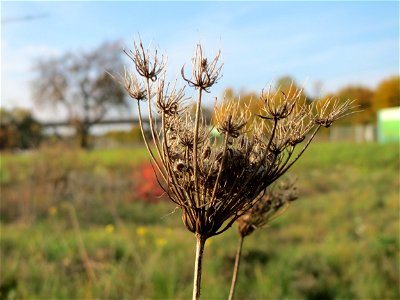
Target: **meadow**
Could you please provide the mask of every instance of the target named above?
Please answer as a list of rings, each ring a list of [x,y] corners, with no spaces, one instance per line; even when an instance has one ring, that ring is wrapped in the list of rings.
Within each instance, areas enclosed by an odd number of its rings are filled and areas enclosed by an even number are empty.
[[[166,199],[152,194],[157,182],[150,182],[141,172],[148,161],[146,152],[142,147],[85,152],[64,146],[51,146],[32,153],[2,154],[0,173],[1,195],[0,209],[1,227],[0,245],[1,249],[0,299],[189,299],[192,291],[195,238],[182,224],[180,211]],[[287,211],[268,226],[246,238],[236,292],[237,299],[400,299],[399,282],[399,145],[314,143],[287,175],[296,175],[300,197]],[[202,290],[202,299],[227,299],[238,236],[235,225],[225,233],[208,240],[205,251]],[[141,191],[145,184],[148,190]]]

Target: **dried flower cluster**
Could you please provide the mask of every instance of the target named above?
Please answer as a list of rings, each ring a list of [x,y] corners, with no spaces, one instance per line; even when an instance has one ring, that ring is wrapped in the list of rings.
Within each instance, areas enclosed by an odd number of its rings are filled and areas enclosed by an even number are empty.
[[[245,238],[257,229],[263,227],[284,212],[291,202],[297,200],[298,196],[294,180],[289,180],[285,181],[281,181],[279,184],[267,189],[263,198],[254,204],[255,205],[242,215],[237,221],[240,237],[236,255],[230,291],[228,300],[234,299],[236,284],[238,275],[242,249]]]
[[[296,187],[294,181],[280,181],[278,185],[268,189],[265,194],[266,195],[237,220],[238,229],[241,236],[245,237],[251,234],[257,229],[261,228],[283,213],[291,202],[297,200],[298,196]]]
[[[223,102],[223,113],[217,115],[215,126],[223,137],[223,142],[211,137],[211,128],[204,120],[201,108],[203,92],[210,92],[210,88],[221,78],[220,51],[211,61],[205,57],[202,47],[198,45],[193,59],[191,76],[187,77],[182,67],[182,79],[197,91],[195,115],[186,103],[184,89],[177,89],[175,84],[165,84],[165,61],[163,57],[159,58],[156,50],[152,54],[140,44],[134,43],[134,51],[125,52],[132,59],[137,74],[142,78],[140,82],[134,74],[125,74],[125,86],[130,96],[137,100],[140,124],[143,134],[145,129],[141,108],[142,100],[147,100],[147,117],[154,147],[152,148],[144,135],[144,140],[157,172],[165,181],[165,191],[171,200],[182,209],[182,219],[187,229],[196,234],[198,242],[196,268],[201,267],[201,258],[205,240],[226,230],[243,214],[263,198],[266,189],[292,166],[303,153],[321,127],[328,127],[335,121],[345,116],[352,107],[352,102],[319,105],[300,103],[300,90],[290,93],[291,97],[279,91],[262,93],[258,101],[262,109],[258,119],[250,124],[250,111],[238,108],[239,104],[227,99]],[[199,289],[194,292],[194,299],[199,297]],[[294,150],[305,140],[299,151]],[[200,278],[195,278],[195,285],[200,283]]]

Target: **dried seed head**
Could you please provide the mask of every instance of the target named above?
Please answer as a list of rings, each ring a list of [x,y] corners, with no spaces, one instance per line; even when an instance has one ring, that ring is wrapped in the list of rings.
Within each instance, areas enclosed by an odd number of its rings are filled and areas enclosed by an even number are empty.
[[[133,60],[137,72],[146,82],[147,92],[142,88],[132,76],[126,77],[126,87],[129,94],[140,100],[149,99],[147,116],[154,148],[149,146],[148,137],[144,136],[145,142],[154,164],[166,183],[165,191],[173,202],[182,209],[182,219],[188,230],[205,238],[220,234],[226,230],[242,215],[240,223],[247,228],[242,234],[248,233],[268,221],[296,198],[292,193],[274,192],[265,194],[266,190],[292,166],[304,152],[321,126],[329,127],[334,121],[347,115],[352,107],[353,102],[325,104],[316,107],[300,100],[302,91],[292,88],[286,94],[281,92],[263,92],[259,100],[262,108],[259,118],[250,119],[250,104],[245,106],[239,101],[224,99],[223,103],[215,109],[215,126],[222,135],[222,139],[212,137],[210,130],[206,125],[201,110],[202,91],[208,92],[221,76],[220,51],[212,61],[205,59],[201,46],[197,46],[193,64],[193,71],[190,79],[186,78],[182,67],[182,75],[187,84],[199,90],[196,108],[196,115],[187,107],[182,107],[184,91],[164,83],[164,77],[160,76],[165,64],[163,59],[158,59],[157,52],[151,57],[141,43],[127,55]],[[157,90],[149,84],[149,80],[158,80]],[[139,114],[140,124],[144,132],[141,112]],[[301,149],[297,150],[299,144],[304,144]],[[158,113],[158,119],[152,113]]]
[[[211,63],[208,63],[207,57],[206,59],[203,52],[202,47],[199,43],[196,48],[196,52],[194,57],[192,60],[193,71],[192,72],[192,78],[187,78],[184,73],[184,66],[182,67],[181,72],[182,77],[188,84],[190,86],[209,92],[209,88],[215,84],[222,76],[221,71],[223,64],[218,64],[221,52],[220,50]]]
[[[156,102],[156,106],[160,115],[163,114],[168,117],[171,117],[180,114],[184,108],[182,107],[182,103],[184,100],[184,88],[177,90],[176,87],[176,80],[172,87],[171,91],[169,91],[170,86],[169,83],[165,89],[165,83],[164,79],[160,79],[158,86]]]
[[[221,134],[226,135],[233,138],[238,138],[241,132],[248,122],[250,117],[250,111],[248,106],[241,107],[239,102],[232,99],[225,99],[220,105],[216,107],[215,112],[215,118],[217,129]]]
[[[135,76],[131,74],[127,74],[126,70],[125,69],[124,84],[125,88],[131,98],[135,99],[138,101],[145,101],[147,98],[146,93],[146,89],[140,84]]]
[[[138,46],[136,42],[134,42],[134,50],[129,50],[129,52],[124,50],[125,54],[132,60],[139,75],[152,81],[156,81],[158,76],[163,70],[166,64],[166,60],[164,56],[158,57],[158,52],[159,51],[155,50],[152,56],[149,51],[145,51],[141,39]]]
[[[266,93],[263,89],[260,99],[264,104],[263,110],[266,115],[258,115],[263,119],[279,120],[287,118],[292,112],[300,98],[302,93],[302,89],[297,89],[292,92],[292,85],[288,92],[289,97],[285,92],[281,91],[277,91],[274,93],[269,89]]]
[[[288,204],[293,201],[298,199],[297,191],[293,180],[289,181],[283,181],[280,185],[270,189],[268,189],[262,199],[255,203],[253,207],[251,208],[237,220],[239,233],[244,237],[250,234],[255,230],[264,226],[277,217]]]
[[[174,171],[179,172],[183,172],[187,170],[187,167],[183,160],[177,160],[175,163],[174,167]]]
[[[315,123],[322,126],[327,128],[331,126],[334,122],[348,115],[357,112],[354,110],[357,106],[354,105],[355,100],[348,100],[342,103],[339,102],[339,100],[332,101],[332,99],[328,99],[328,100],[324,102],[320,102],[316,104],[317,114],[315,118]]]
[[[179,144],[190,151],[193,150],[194,142],[194,134],[192,130],[184,127],[185,128],[182,128],[177,132]],[[205,130],[204,128],[200,128],[198,135],[198,144],[201,145],[205,141],[207,137],[206,136]]]

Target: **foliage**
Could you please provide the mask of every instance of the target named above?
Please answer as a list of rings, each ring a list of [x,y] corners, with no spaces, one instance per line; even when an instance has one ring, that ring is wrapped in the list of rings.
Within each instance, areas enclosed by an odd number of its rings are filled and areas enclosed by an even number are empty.
[[[90,52],[84,53],[68,53],[58,58],[51,58],[38,61],[35,67],[38,75],[32,83],[34,99],[37,104],[46,105],[50,105],[54,107],[62,106],[68,113],[69,122],[74,126],[80,138],[80,143],[82,147],[87,148],[90,129],[93,125],[102,120],[109,110],[128,106],[121,85],[116,82],[110,74],[122,73],[123,66],[118,44],[105,44]]]
[[[125,131],[119,130],[108,131],[104,136],[113,140],[119,144],[119,145],[135,143],[143,143],[143,141],[141,131],[139,127],[137,126],[133,126],[129,131]]]
[[[376,118],[376,111],[373,110],[373,102],[374,92],[368,88],[360,86],[350,86],[343,88],[336,93],[335,97],[338,97],[342,102],[350,99],[354,99],[356,104],[359,106],[357,110],[362,110],[358,113],[353,115],[347,119],[348,124],[350,122],[354,124],[358,124],[369,123],[373,122]],[[341,121],[346,123],[346,120]]]
[[[160,183],[161,178],[157,178],[154,172],[154,166],[151,165],[151,163],[143,163],[134,167],[132,177],[133,188],[132,199],[135,200],[140,200],[145,202],[154,204],[167,199],[164,190],[160,187]]]
[[[336,92],[325,95],[321,98],[321,102],[327,101],[331,99],[338,99],[342,103],[350,99],[354,99],[356,105],[358,105],[358,112],[338,121],[342,124],[366,124],[375,122],[378,110],[389,107],[400,106],[400,76],[393,76],[382,81],[375,90],[367,87],[359,85],[349,85],[340,89]],[[233,99],[239,102],[242,110],[249,107],[253,115],[260,113],[260,108],[254,100],[261,96],[253,92],[235,92],[233,89],[229,88],[224,91],[224,97],[227,99]],[[292,94],[299,87],[293,79],[289,76],[285,76],[278,79],[275,85],[275,89],[278,87],[288,95]],[[318,99],[310,99],[303,91],[300,98],[304,101],[308,101],[307,99],[314,101]],[[214,115],[214,124],[215,122],[215,113]],[[288,90],[292,87],[291,92]]]
[[[226,88],[223,95],[224,101],[233,101],[238,103],[238,109],[242,112],[250,111],[249,119],[245,127],[247,131],[251,130],[251,127],[254,122],[261,123],[262,121],[257,115],[262,114],[263,109],[259,99],[262,98],[262,94],[250,91],[237,92],[231,88]],[[284,93],[289,99],[298,97],[297,102],[303,105],[309,101],[303,89],[289,76],[285,76],[277,79],[275,87],[270,89],[273,92]],[[212,118],[214,126],[218,124],[216,118],[217,114],[223,115],[227,113],[227,112],[221,110],[227,107],[221,106],[216,106],[213,112]],[[278,102],[273,104],[277,106]],[[274,100],[278,100],[277,96]]]
[[[88,153],[69,149],[75,154],[67,155],[60,146],[51,156],[47,153],[44,157],[59,157],[62,163],[44,159],[40,163],[56,164],[47,171],[69,165],[81,186],[73,189],[70,201],[76,208],[83,240],[94,270],[96,282],[89,282],[78,248],[78,240],[72,228],[70,219],[62,202],[55,203],[50,190],[40,187],[41,193],[31,198],[33,180],[32,172],[38,156],[22,154],[2,154],[0,180],[2,197],[0,246],[1,276],[0,292],[5,299],[61,299],[102,298],[113,299],[144,298],[188,298],[191,292],[192,277],[193,237],[180,226],[180,213],[171,214],[173,207],[166,201],[151,206],[139,201],[131,201],[132,185],[122,183],[129,181],[133,166],[148,158],[145,149],[140,148],[93,151]],[[399,148],[394,145],[362,144],[317,144],[312,145],[301,161],[294,166],[300,197],[285,214],[275,220],[264,230],[257,231],[247,238],[243,256],[241,276],[237,288],[237,298],[306,299],[399,299],[399,230],[398,226],[399,196]],[[236,230],[229,230],[206,245],[203,283],[208,287],[202,291],[205,299],[227,298],[237,240]],[[28,207],[35,207],[34,198],[48,199],[48,206],[27,211],[26,217],[6,218],[22,199]],[[94,180],[82,180],[85,173]],[[105,189],[106,183],[114,187]]]
[[[377,88],[374,96],[373,107],[375,111],[379,110],[379,109],[391,107],[400,106],[400,76],[393,76],[382,81]]]
[[[296,91],[300,90],[301,92],[299,101],[304,104],[305,103],[309,101],[309,97],[305,94],[303,87],[299,86],[294,79],[289,76],[282,76],[276,80],[275,89],[280,91],[284,93],[289,97],[293,97],[296,92]]]
[[[37,147],[42,139],[42,135],[41,131],[42,127],[40,123],[34,118],[31,111],[24,109],[19,109],[17,108],[10,111],[2,108],[0,111],[0,150],[11,149],[25,149]]]

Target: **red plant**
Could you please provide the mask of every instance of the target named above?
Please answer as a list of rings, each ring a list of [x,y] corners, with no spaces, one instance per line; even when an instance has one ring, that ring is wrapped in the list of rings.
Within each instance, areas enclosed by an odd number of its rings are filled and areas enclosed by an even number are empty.
[[[133,188],[133,192],[132,199],[136,201],[139,200],[150,203],[157,203],[166,199],[167,196],[161,187],[154,173],[153,166],[149,163],[143,163],[134,167],[132,177]]]

